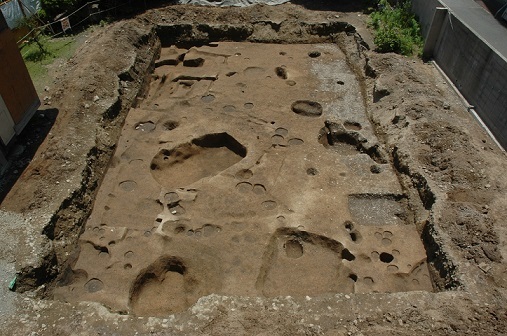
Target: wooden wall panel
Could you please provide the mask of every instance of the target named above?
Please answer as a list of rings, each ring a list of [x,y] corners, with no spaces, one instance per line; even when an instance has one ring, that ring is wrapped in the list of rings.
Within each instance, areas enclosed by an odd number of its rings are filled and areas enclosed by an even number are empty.
[[[13,120],[17,124],[22,121],[24,115],[35,102],[38,101],[38,97],[26,67],[15,42],[14,37],[9,28],[0,32],[0,92],[11,115]]]

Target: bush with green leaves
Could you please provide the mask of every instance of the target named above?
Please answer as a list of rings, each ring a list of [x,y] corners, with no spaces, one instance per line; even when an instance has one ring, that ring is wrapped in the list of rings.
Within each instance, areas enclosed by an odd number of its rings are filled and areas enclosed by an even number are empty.
[[[41,0],[42,13],[40,14],[45,14],[46,18],[50,19],[54,18],[57,14],[63,13],[73,8],[73,7],[79,0]]]
[[[377,7],[370,15],[371,20],[370,23],[374,30],[374,42],[378,52],[393,52],[405,55],[409,55],[420,54],[422,50],[423,40],[420,31],[420,26],[417,20],[411,11],[411,0],[399,0],[396,5],[392,5],[386,0],[379,0]]]

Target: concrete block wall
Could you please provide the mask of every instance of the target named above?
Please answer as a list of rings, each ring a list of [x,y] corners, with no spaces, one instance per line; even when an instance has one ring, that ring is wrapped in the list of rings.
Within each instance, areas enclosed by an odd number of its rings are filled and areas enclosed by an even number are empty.
[[[431,26],[436,7],[440,7],[443,5],[437,0],[412,0],[412,8],[413,12],[417,15],[419,22],[421,26],[421,30],[422,36],[426,37]]]
[[[470,104],[474,105],[477,113],[502,145],[507,148],[507,61],[487,44],[478,37],[462,22],[451,14],[449,14],[449,19],[445,20],[437,44],[433,53],[433,58],[453,82]]]
[[[445,19],[440,23],[441,27],[436,44],[432,51],[432,57],[471,105],[475,106],[475,111],[503,147],[507,149],[507,58],[491,47],[464,22],[448,10]],[[430,29],[436,7],[446,7],[438,0],[413,0],[413,11],[418,15],[427,34]]]

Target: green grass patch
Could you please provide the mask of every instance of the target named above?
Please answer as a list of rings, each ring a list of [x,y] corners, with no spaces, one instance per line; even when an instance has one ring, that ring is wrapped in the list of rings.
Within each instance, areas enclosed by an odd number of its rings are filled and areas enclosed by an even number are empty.
[[[73,55],[77,46],[76,39],[72,36],[56,38],[51,39],[51,38],[44,36],[39,36],[39,44],[33,41],[24,45],[22,49],[20,50],[31,77],[37,89],[39,90],[45,81],[48,69],[49,66],[58,59],[67,60]]]
[[[420,32],[420,26],[416,18],[411,11],[411,0],[401,0],[396,5],[392,5],[386,0],[378,0],[377,7],[370,15],[370,25],[374,30],[374,41],[377,52],[393,52],[409,56],[412,55],[422,55],[423,39]]]

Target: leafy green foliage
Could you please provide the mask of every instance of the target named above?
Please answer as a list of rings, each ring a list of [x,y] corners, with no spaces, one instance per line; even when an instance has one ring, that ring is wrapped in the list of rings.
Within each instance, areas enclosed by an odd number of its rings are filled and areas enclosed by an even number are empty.
[[[46,19],[51,19],[55,17],[55,16],[68,10],[72,8],[79,1],[77,0],[41,0],[41,4],[43,13],[46,15]]]
[[[420,54],[422,50],[423,40],[420,31],[420,27],[415,17],[411,12],[411,0],[400,0],[397,5],[392,5],[386,0],[379,0],[377,9],[370,14],[371,21],[370,22],[371,27],[375,30],[374,41],[377,47],[377,51],[382,52],[392,52],[408,55]]]

